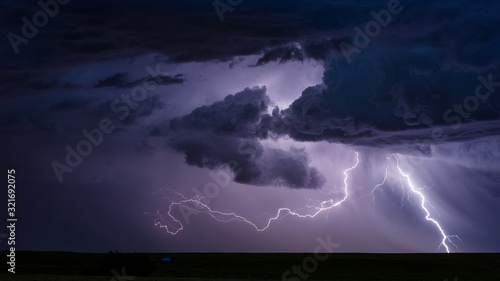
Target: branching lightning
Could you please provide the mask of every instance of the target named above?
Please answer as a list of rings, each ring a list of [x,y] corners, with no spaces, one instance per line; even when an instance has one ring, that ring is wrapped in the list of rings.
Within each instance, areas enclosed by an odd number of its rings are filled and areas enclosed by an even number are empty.
[[[408,185],[412,193],[417,195],[421,200],[420,208],[426,213],[425,219],[433,223],[438,229],[442,237],[442,241],[438,247],[438,251],[441,246],[445,248],[447,253],[450,253],[449,246],[445,243],[448,242],[456,247],[458,247],[452,242],[451,238],[456,238],[461,239],[456,235],[447,235],[444,231],[439,222],[432,218],[430,213],[428,209],[426,208],[426,204],[429,204],[426,199],[423,193],[418,190],[412,182],[409,175],[404,172],[403,171],[400,166],[399,160],[397,156],[393,155],[396,161],[397,170],[398,170],[401,176],[405,178]],[[430,206],[434,208],[431,204]]]
[[[179,201],[171,202],[166,216],[161,216],[160,213],[155,221],[156,226],[166,229],[168,233],[175,235],[180,231],[184,229],[183,223],[172,214],[173,209],[175,206],[185,210],[187,209],[191,212],[201,212],[210,216],[214,219],[220,222],[230,222],[237,221],[245,223],[249,225],[259,232],[264,231],[270,227],[271,223],[284,217],[290,215],[300,218],[314,218],[319,214],[338,206],[348,199],[349,193],[348,177],[350,172],[358,166],[359,162],[359,155],[356,151],[356,163],[351,167],[347,169],[343,172],[344,176],[344,197],[338,201],[331,199],[323,201],[318,206],[308,205],[296,210],[292,210],[288,208],[280,208],[275,215],[268,219],[264,226],[259,227],[253,222],[243,217],[232,212],[227,213],[211,209],[209,206],[202,202],[202,198],[193,199],[184,197],[182,194],[175,192],[182,199]],[[179,227],[175,227],[168,223],[164,224],[162,223],[167,216],[175,222]]]
[[[382,182],[378,184],[376,184],[373,188],[370,193],[363,195],[365,196],[371,194],[372,196],[373,209],[374,211],[375,205],[375,201],[376,197],[375,195],[375,191],[386,183],[388,177],[389,163],[389,161],[386,165],[384,177]],[[388,160],[390,159],[388,158],[387,158]]]
[[[224,212],[212,209],[207,203],[204,203],[204,197],[188,198],[178,192],[172,191],[175,195],[176,201],[169,197],[170,203],[167,214],[163,215],[157,212],[155,221],[155,225],[165,229],[170,234],[175,235],[184,229],[185,224],[189,223],[189,215],[203,213],[208,215],[217,221],[225,223],[234,222],[241,222],[250,226],[260,232],[267,230],[273,222],[279,220],[284,217],[290,215],[300,218],[314,218],[319,214],[324,212],[326,213],[333,208],[338,206],[347,200],[349,196],[349,186],[348,181],[350,173],[357,168],[360,162],[359,157],[359,153],[355,151],[356,161],[354,165],[343,172],[344,176],[343,198],[337,201],[332,198],[324,201],[308,200],[308,204],[301,208],[293,210],[285,207],[279,208],[274,215],[267,214],[261,215],[267,217],[267,222],[258,225],[257,223],[233,212]],[[439,222],[436,219],[432,218],[427,206],[429,206],[435,210],[438,215],[436,208],[428,202],[422,190],[426,188],[417,188],[408,174],[404,172],[400,165],[399,157],[394,154],[387,158],[384,177],[382,181],[374,186],[370,192],[372,196],[373,207],[375,207],[375,191],[385,184],[390,176],[389,170],[391,166],[391,159],[394,159],[396,164],[395,171],[399,180],[402,192],[401,203],[401,208],[404,207],[405,198],[413,204],[410,200],[410,194],[420,199],[420,207],[425,214],[425,219],[435,225],[442,238],[437,250],[443,246],[448,254],[450,250],[449,244],[457,247],[451,239],[454,238],[460,239],[459,236],[446,234]],[[175,216],[174,211],[177,207],[184,219]],[[407,185],[408,191],[404,190]]]

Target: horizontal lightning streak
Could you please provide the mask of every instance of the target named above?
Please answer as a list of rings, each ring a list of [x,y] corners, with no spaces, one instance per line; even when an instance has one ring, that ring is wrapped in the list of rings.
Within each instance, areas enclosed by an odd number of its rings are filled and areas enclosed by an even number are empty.
[[[201,201],[202,198],[196,199],[187,198],[176,192],[183,199],[177,202],[172,202],[169,207],[167,214],[179,227],[175,230],[171,230],[172,226],[169,229],[169,224],[162,224],[164,217],[160,215],[155,221],[155,225],[166,229],[168,233],[175,235],[180,231],[184,229],[184,224],[172,214],[173,207],[176,206],[180,208],[188,208],[195,209],[192,207],[187,207],[186,205],[192,204],[196,207],[196,211],[205,213],[209,215],[214,219],[220,222],[229,222],[236,221],[243,222],[250,225],[256,230],[260,232],[264,231],[270,227],[271,223],[287,215],[291,215],[300,218],[313,218],[323,212],[338,206],[347,200],[349,195],[348,184],[348,173],[357,167],[359,163],[359,155],[356,151],[356,163],[351,167],[347,169],[343,172],[344,176],[344,197],[340,200],[336,202],[332,199],[322,201],[319,206],[306,205],[306,206],[294,211],[288,208],[280,208],[274,217],[269,218],[264,227],[259,227],[253,222],[233,212],[228,213],[215,210],[212,209]],[[312,210],[312,213],[307,213],[308,210]]]

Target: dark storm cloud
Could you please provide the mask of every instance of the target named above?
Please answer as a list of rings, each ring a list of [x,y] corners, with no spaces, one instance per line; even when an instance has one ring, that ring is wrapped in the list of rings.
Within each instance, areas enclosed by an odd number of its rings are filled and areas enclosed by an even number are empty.
[[[138,120],[152,115],[156,111],[164,109],[165,104],[158,95],[152,95],[145,97],[142,101],[135,103],[134,101],[130,106],[125,103],[120,95],[108,95],[105,100],[95,100],[78,97],[70,97],[66,96],[63,100],[53,103],[48,102],[39,105],[27,104],[16,104],[2,111],[0,115],[1,132],[16,133],[36,132],[41,133],[45,132],[50,133],[79,134],[83,128],[94,128],[104,118],[111,118],[118,127],[116,131],[123,131],[127,127],[131,125],[136,125]]]
[[[138,119],[142,117],[146,117],[151,115],[157,110],[162,110],[165,106],[158,95],[152,95],[145,98],[145,99],[139,102],[133,104],[133,106],[125,106],[125,103],[116,103],[120,99],[110,99],[103,102],[93,111],[88,114],[88,117],[91,117],[96,120],[94,124],[99,120],[103,118],[111,118],[115,119],[123,125],[127,125],[134,124]],[[126,117],[122,120],[122,116]],[[112,105],[116,102],[115,106]]]
[[[391,17],[390,23],[359,52],[347,54],[353,61],[347,64],[345,51],[339,47],[341,43],[355,45],[357,35],[353,28],[360,27],[363,31],[366,23],[374,20],[372,13],[387,8],[387,1],[360,1],[355,4],[347,1],[300,1],[246,2],[220,22],[212,5],[203,5],[193,0],[177,3],[167,1],[150,3],[112,1],[96,3],[73,2],[61,8],[60,13],[27,44],[20,44],[20,55],[12,55],[8,40],[2,41],[5,45],[0,54],[6,58],[0,71],[2,93],[9,93],[32,84],[41,89],[60,87],[55,81],[64,68],[90,62],[100,62],[152,53],[158,53],[158,60],[177,63],[186,62],[227,61],[234,65],[240,55],[262,55],[256,64],[260,66],[267,63],[309,59],[324,60],[324,89],[319,92],[305,94],[280,114],[295,120],[288,132],[296,140],[326,140],[343,142],[376,144],[380,141],[370,141],[367,137],[378,138],[392,132],[396,135],[406,135],[408,130],[426,129],[449,124],[442,116],[447,110],[474,93],[478,75],[498,74],[499,21],[495,12],[500,4],[494,1],[453,3],[430,1],[417,4],[401,0],[402,12]],[[492,94],[471,116],[459,117],[455,111],[448,115],[449,119],[461,118],[461,122],[498,120],[499,95]],[[20,32],[22,24],[19,19],[22,15],[31,15],[37,8],[35,3],[18,1],[17,10],[3,19],[2,32]],[[133,86],[141,80],[129,80],[126,73],[120,73],[97,82],[96,87],[110,86],[119,88]],[[176,76],[163,79],[164,83],[182,83],[183,77]],[[30,91],[22,91],[20,95],[26,95]],[[394,137],[394,143],[402,138]]]
[[[286,47],[279,47],[265,52],[265,53],[262,57],[257,60],[256,66],[259,66],[275,61],[279,63],[284,63],[290,61],[303,61],[304,57],[301,50],[296,46],[290,46]]]
[[[127,73],[118,73],[105,79],[101,80],[94,86],[95,88],[108,87],[116,87],[120,88],[127,87],[128,83],[127,81],[129,78]]]
[[[303,48],[308,57],[330,58],[325,64],[323,84],[306,89],[300,97],[273,118],[277,119],[286,118],[292,123],[283,134],[300,141],[327,141],[366,145],[399,145],[410,144],[423,139],[437,143],[445,140],[468,140],[500,133],[500,93],[500,62],[497,50],[500,46],[499,21],[494,12],[493,6],[498,7],[497,3],[476,6],[482,13],[473,13],[457,4],[433,3],[416,7],[401,2],[405,9],[396,18],[393,14],[392,22],[376,36],[372,38],[352,31],[353,39],[347,39],[345,43],[353,45],[361,40],[368,40],[368,44],[354,52],[348,52],[324,41],[309,44]],[[367,11],[367,19],[357,24],[362,27],[372,18]]]
[[[48,110],[52,112],[67,111],[71,111],[78,110],[83,108],[88,105],[86,104],[90,101],[86,100],[68,99],[57,103],[49,107]]]
[[[94,87],[97,88],[109,87],[124,88],[131,88],[140,85],[142,85],[144,81],[151,81],[154,83],[162,85],[181,84],[186,80],[183,78],[184,74],[178,74],[174,76],[159,75],[154,77],[150,76],[147,76],[141,79],[133,81],[130,80],[128,73],[118,73],[112,76],[111,76],[99,81]]]
[[[211,169],[228,168],[234,175],[234,181],[238,183],[261,186],[270,185],[294,188],[321,188],[325,182],[323,177],[316,168],[309,166],[310,160],[306,152],[292,147],[289,151],[266,148],[254,139],[248,139],[226,136],[220,136],[211,132],[184,132],[171,138],[169,144],[172,148],[185,154],[185,160],[187,164]]]
[[[261,116],[265,113],[270,102],[265,87],[248,89],[241,92],[228,96],[222,101],[216,102],[212,105],[199,107],[187,115],[171,120],[168,131],[169,145],[176,150],[185,154],[186,164],[213,169],[228,167],[234,173],[236,182],[255,185],[280,185],[295,188],[320,188],[324,182],[322,175],[314,168],[309,166],[310,160],[306,152],[302,149],[291,148],[289,151],[266,148],[257,141],[257,137]],[[159,130],[155,129],[156,135]]]
[[[271,183],[278,184],[295,188],[321,188],[325,182],[324,178],[316,168],[309,166],[310,160],[308,155],[305,150],[291,147],[289,151],[278,149],[266,149],[263,154],[261,162],[263,167],[262,177],[267,184]]]
[[[341,43],[346,42],[351,43],[353,38],[345,37],[341,38],[335,38],[329,39],[319,38],[307,40],[304,44],[304,56],[310,58],[320,61],[326,61],[332,56],[336,53],[338,53],[342,50],[339,47]]]
[[[196,109],[187,115],[170,121],[170,129],[175,130],[213,131],[218,134],[227,134],[235,136],[250,136],[255,133],[261,115],[265,112],[270,101],[266,93],[266,87],[256,87],[252,89],[248,88],[240,92],[233,95],[229,95],[222,101],[216,102],[209,106],[203,106]]]
[[[270,131],[279,136],[289,136],[295,140],[302,141],[324,141],[337,142],[357,145],[380,146],[402,146],[409,145],[409,149],[428,150],[428,148],[415,146],[419,143],[430,144],[439,144],[445,141],[464,141],[491,135],[500,134],[500,126],[497,120],[480,119],[481,116],[487,116],[488,111],[493,108],[487,104],[483,110],[479,109],[469,114],[475,118],[459,118],[457,114],[453,113],[453,103],[446,105],[428,103],[430,108],[420,107],[417,99],[415,105],[407,104],[405,98],[397,95],[391,95],[387,101],[372,101],[373,96],[368,96],[363,101],[361,95],[352,95],[357,101],[342,103],[334,103],[326,85],[319,85],[305,90],[300,98],[294,101],[290,107],[280,111],[275,109],[272,115],[263,116],[261,126],[269,128],[269,123],[286,123],[287,127],[277,126],[278,130]],[[444,122],[442,114],[447,111],[457,119],[452,122]],[[344,96],[342,101],[347,100],[349,96]],[[492,98],[492,102],[497,103],[496,99]],[[384,103],[388,103],[384,108]],[[457,103],[461,103],[460,99]]]
[[[153,77],[151,76],[147,76],[141,79],[138,79],[130,84],[134,86],[138,85],[143,84],[143,81],[149,81],[153,80],[153,83],[156,83],[160,85],[183,84],[186,79],[182,77],[186,76],[183,74],[177,74],[174,76],[158,75]]]
[[[325,5],[332,6],[326,1],[319,1],[313,4],[306,1],[275,1],[271,3],[259,2],[248,2],[238,7],[238,13],[232,13],[222,24],[210,3],[202,4],[195,0],[181,2],[163,1],[144,2],[132,1],[81,2],[73,1],[61,7],[58,14],[32,38],[25,44],[19,44],[19,52],[16,56],[6,35],[1,42],[0,55],[4,58],[0,70],[0,85],[7,86],[18,85],[48,74],[55,75],[60,74],[65,68],[93,62],[111,61],[115,59],[135,57],[142,54],[156,53],[160,54],[159,59],[177,63],[186,62],[231,61],[238,56],[259,54],[310,37],[319,38],[326,34],[333,36],[330,30],[318,30],[315,22],[309,23],[316,10],[321,10]],[[28,18],[41,8],[34,1],[17,1],[15,6],[2,2],[3,8],[13,10],[4,17],[0,29],[2,34],[15,33],[21,37],[23,22],[19,19],[24,16]],[[342,12],[331,8],[332,14],[328,18],[334,18]],[[346,23],[338,23],[335,27],[348,28]],[[269,14],[262,14],[263,10],[268,10]]]

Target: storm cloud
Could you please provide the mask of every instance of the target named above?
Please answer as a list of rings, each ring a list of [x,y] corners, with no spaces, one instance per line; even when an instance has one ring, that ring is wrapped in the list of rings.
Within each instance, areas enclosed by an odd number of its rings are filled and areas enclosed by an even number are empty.
[[[310,160],[305,150],[292,147],[288,150],[266,148],[259,143],[257,136],[262,115],[266,112],[270,101],[265,87],[248,88],[236,94],[227,96],[223,101],[216,102],[211,105],[199,107],[187,115],[171,120],[166,134],[169,140],[169,144],[172,148],[185,154],[186,164],[212,169],[229,168],[234,175],[234,182],[262,186],[266,185],[285,186],[292,188],[320,188],[324,183],[323,177],[314,167],[310,167]]]
[[[398,162],[427,197],[447,234],[460,234],[459,249],[466,252],[498,251],[500,228],[496,222],[499,213],[500,59],[500,5],[499,1],[317,0],[244,1],[220,19],[211,1],[71,1],[59,7],[59,12],[19,45],[12,44],[9,34],[23,36],[23,16],[31,21],[40,7],[37,1],[1,1],[0,48],[0,141],[5,151],[0,164],[6,170],[15,168],[19,175],[19,204],[35,206],[37,213],[20,207],[20,215],[25,223],[19,225],[19,250],[70,251],[214,251],[312,251],[317,237],[332,233],[346,252],[434,252],[439,243],[435,226],[426,220],[418,204],[410,204],[408,185],[402,187]],[[245,223],[218,223],[201,211],[179,235],[170,236],[151,222],[176,199],[194,197],[222,171],[230,173],[232,181],[210,201],[210,208],[253,217],[259,226],[281,207],[308,212],[325,200],[331,203],[350,195],[337,209],[306,220],[288,215],[272,222],[272,231],[257,233]],[[68,147],[85,152],[77,166],[68,168],[61,183],[50,163],[68,164]],[[116,130],[99,138],[99,125],[104,118],[110,119]],[[389,2],[401,8],[401,13],[386,15]],[[170,189],[173,198],[158,197],[158,189]],[[387,182],[375,189],[387,172]],[[68,224],[79,226],[67,232]],[[44,239],[33,239],[33,232]],[[357,168],[349,170],[359,160]]]
[[[148,76],[144,77],[144,78],[133,81],[130,80],[128,73],[118,73],[114,75],[99,81],[94,87],[97,88],[109,87],[124,88],[132,88],[139,85],[143,85],[143,81],[151,81],[156,84],[164,85],[177,84],[181,84],[186,80],[182,78],[183,74],[178,74],[174,76],[157,75],[156,77]]]

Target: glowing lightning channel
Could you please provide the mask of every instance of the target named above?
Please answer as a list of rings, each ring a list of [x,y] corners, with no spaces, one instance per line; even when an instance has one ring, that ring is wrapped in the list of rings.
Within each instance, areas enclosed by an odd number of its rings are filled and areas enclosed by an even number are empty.
[[[376,184],[372,190],[371,190],[373,206],[373,211],[375,207],[375,198],[376,200],[375,192],[378,188],[384,185],[388,177],[389,162],[388,161],[385,170],[385,174],[382,182],[378,184]],[[387,160],[391,159],[388,156]]]
[[[183,223],[171,213],[175,205],[180,209],[187,209],[191,212],[198,213],[204,213],[210,216],[217,221],[226,223],[236,221],[248,224],[260,232],[267,230],[270,226],[272,222],[280,219],[288,215],[295,216],[299,218],[313,218],[324,211],[328,211],[346,201],[349,195],[349,187],[348,183],[349,173],[359,165],[359,155],[356,151],[356,163],[351,167],[344,171],[344,197],[340,200],[335,202],[333,199],[318,202],[320,206],[308,205],[293,211],[288,208],[279,208],[275,216],[269,218],[264,227],[259,227],[253,222],[233,212],[227,213],[211,209],[208,205],[202,202],[204,197],[188,198],[177,192],[172,191],[182,199],[175,202],[172,200],[167,213],[164,217],[158,212],[158,216],[155,222],[156,226],[166,229],[169,234],[175,235],[184,229]],[[426,199],[423,193],[412,182],[409,175],[401,169],[397,155],[393,154],[398,172],[403,193],[402,200],[402,208],[404,205],[404,200],[405,194],[410,202],[410,192],[417,195],[421,198],[421,208],[426,214],[425,219],[433,223],[438,229],[443,238],[438,247],[444,246],[448,254],[450,252],[447,242],[457,247],[450,238],[461,239],[456,235],[447,235],[444,231],[439,222],[432,218],[430,213],[425,204],[427,204],[435,209]],[[374,186],[371,192],[373,201],[375,205],[375,196],[374,192],[385,183],[388,177],[389,161],[386,166],[384,178],[382,182]],[[163,224],[162,222],[168,216],[178,227],[173,226],[171,223]],[[406,195],[402,178],[404,178],[409,188],[408,192]],[[389,156],[386,160],[390,160]]]
[[[174,206],[178,206],[180,208],[186,208],[192,211],[196,208],[196,212],[206,213],[214,219],[220,222],[227,222],[238,221],[248,224],[260,232],[264,231],[269,228],[272,222],[278,220],[287,215],[291,215],[301,218],[313,218],[324,211],[328,211],[346,201],[349,195],[348,190],[348,173],[357,167],[359,163],[359,155],[356,151],[356,164],[347,169],[343,172],[344,176],[344,197],[340,200],[336,202],[332,199],[321,202],[319,207],[308,205],[294,211],[288,208],[280,208],[274,217],[269,218],[266,225],[260,228],[253,222],[243,217],[232,212],[227,213],[213,210],[207,205],[200,201],[204,198],[193,199],[184,197],[183,195],[174,191],[177,195],[181,196],[182,200],[175,202],[171,202],[167,214],[164,216],[158,213],[158,217],[155,221],[155,225],[161,228],[165,228],[169,234],[175,235],[180,231],[184,229],[183,223],[171,213]],[[170,223],[164,224],[162,222],[166,216],[170,217],[179,227],[173,227]],[[186,206],[192,204],[196,207],[188,207]],[[312,213],[307,213],[306,210],[312,210]]]
[[[398,171],[406,180],[411,192],[418,195],[421,199],[421,207],[426,214],[426,220],[431,222],[436,225],[443,238],[438,248],[438,251],[441,246],[444,246],[447,252],[450,253],[449,247],[446,243],[447,241],[451,244],[457,247],[451,240],[451,238],[456,238],[461,239],[456,235],[447,235],[444,231],[442,227],[440,226],[439,222],[434,219],[430,217],[430,212],[425,206],[426,203],[428,203],[423,194],[415,187],[410,178],[409,175],[404,173],[399,164],[399,160],[397,156],[393,155],[396,161]]]

